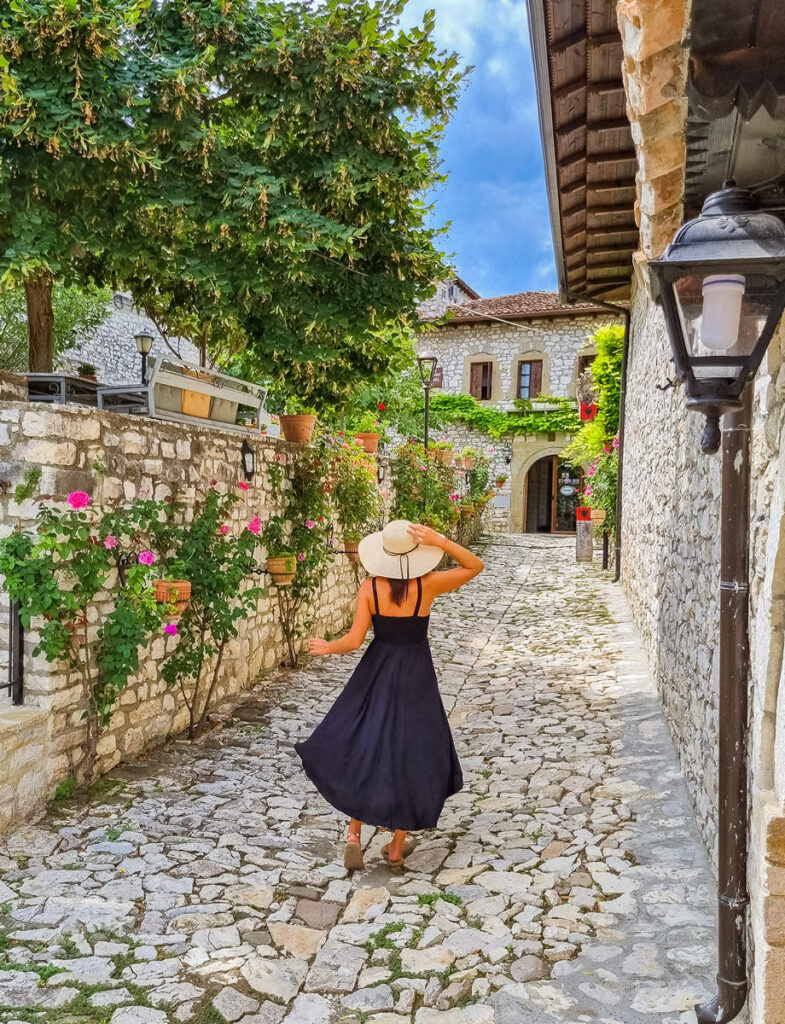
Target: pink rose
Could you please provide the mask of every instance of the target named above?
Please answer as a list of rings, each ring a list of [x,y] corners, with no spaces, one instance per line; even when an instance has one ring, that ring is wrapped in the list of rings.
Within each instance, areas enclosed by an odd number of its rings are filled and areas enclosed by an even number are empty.
[[[225,524],[221,526],[219,531],[221,535],[225,535],[229,533],[230,531],[230,526]]]
[[[243,481],[239,481],[237,485],[240,489],[244,491],[249,491],[249,484]]]
[[[164,632],[168,635],[173,636],[178,633],[178,628],[176,623],[170,622],[165,627]]]
[[[311,519],[307,519],[304,524],[307,529],[312,530],[315,526],[316,525],[315,521]]]
[[[596,470],[596,466],[595,465],[591,465],[588,470],[588,474],[589,476],[593,476],[594,475]]]
[[[251,533],[255,535],[259,535],[261,531],[261,523],[259,518],[260,517],[256,516],[248,523],[247,528]]]
[[[612,444],[613,448],[615,448],[615,449],[619,447],[619,439],[618,437],[614,437]]]
[[[592,490],[590,486],[585,487],[585,492],[584,492],[586,497],[590,497],[592,493]]]
[[[306,559],[304,553],[300,552],[297,557],[298,562],[302,562]]]
[[[149,550],[146,550],[139,553],[138,560],[139,564],[150,566],[155,562],[155,556],[153,552]]]
[[[114,549],[118,546],[118,542],[116,536],[110,535],[105,538],[104,543],[104,547],[108,550]]]
[[[91,503],[91,499],[89,495],[82,491],[74,491],[67,496],[67,501],[73,509],[78,510],[86,507]]]
[[[282,460],[282,455],[279,453],[277,453],[276,456],[276,462],[279,462],[279,464]]]

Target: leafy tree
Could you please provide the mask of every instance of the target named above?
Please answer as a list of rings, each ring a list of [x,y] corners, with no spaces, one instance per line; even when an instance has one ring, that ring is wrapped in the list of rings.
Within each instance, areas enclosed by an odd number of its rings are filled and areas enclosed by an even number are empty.
[[[104,288],[82,288],[55,283],[52,294],[54,358],[74,347],[84,337],[106,320],[111,291]],[[26,298],[23,290],[19,288],[0,288],[0,368],[20,372],[28,366],[28,336],[26,314]]]
[[[128,286],[136,302],[176,335],[194,331],[213,348],[231,322],[232,349],[243,349],[259,375],[283,382],[298,363],[314,394],[337,394],[357,367],[382,373],[387,352],[379,330],[402,315],[444,272],[424,195],[440,178],[437,149],[443,127],[457,100],[463,76],[454,54],[439,54],[431,37],[433,14],[410,32],[396,27],[405,5],[397,0],[329,0],[325,4],[211,0],[173,0],[159,5],[142,0],[70,1],[15,0],[1,20],[0,62],[6,83],[0,107],[0,213],[0,272],[27,287],[32,366],[51,360],[51,313],[46,300],[53,276],[74,276]]]

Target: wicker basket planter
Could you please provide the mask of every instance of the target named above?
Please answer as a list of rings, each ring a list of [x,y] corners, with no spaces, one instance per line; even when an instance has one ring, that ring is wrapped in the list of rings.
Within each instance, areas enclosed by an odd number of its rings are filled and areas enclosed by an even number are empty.
[[[296,575],[296,561],[293,555],[286,556],[270,557],[267,560],[267,570],[276,585],[280,587],[291,585]]]
[[[360,560],[358,552],[359,542],[357,541],[344,541],[344,551],[349,561],[355,564],[360,564]]]

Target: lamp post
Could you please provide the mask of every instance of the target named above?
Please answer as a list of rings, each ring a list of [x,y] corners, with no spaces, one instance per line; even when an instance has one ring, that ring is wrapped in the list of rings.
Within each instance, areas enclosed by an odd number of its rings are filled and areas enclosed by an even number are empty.
[[[153,342],[153,338],[149,333],[142,332],[135,335],[135,341],[137,349],[141,357],[141,381],[143,385],[146,384],[146,359],[151,350]]]
[[[429,416],[430,392],[434,374],[438,360],[436,355],[430,351],[426,351],[419,355],[417,360],[420,376],[424,387],[425,395],[424,434],[424,447],[427,452],[429,441]]]
[[[749,668],[748,613],[751,385],[785,306],[785,224],[761,210],[755,195],[729,182],[706,199],[700,216],[682,226],[661,259],[649,263],[655,297],[661,300],[677,375],[685,386],[687,406],[702,412],[707,420],[701,443],[703,453],[715,453],[720,445],[720,417],[727,413],[722,427],[722,478],[719,652],[718,907],[718,966],[716,995],[695,1007],[699,1024],[726,1024],[741,1013],[747,997],[746,939],[747,875],[747,684]]]

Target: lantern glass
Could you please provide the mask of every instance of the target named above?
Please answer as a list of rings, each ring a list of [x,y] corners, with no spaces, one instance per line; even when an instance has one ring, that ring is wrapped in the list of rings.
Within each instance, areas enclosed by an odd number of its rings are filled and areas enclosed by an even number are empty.
[[[145,333],[141,333],[134,336],[138,352],[142,355],[146,355],[150,353],[154,338],[150,335]]]
[[[737,379],[745,373],[763,332],[776,295],[781,286],[777,279],[764,273],[714,273],[689,273],[674,281],[674,294],[683,336],[691,369],[696,381],[715,379],[730,381]]]
[[[427,350],[418,357],[418,364],[421,378],[424,385],[429,385],[433,377],[438,360],[436,355]]]

